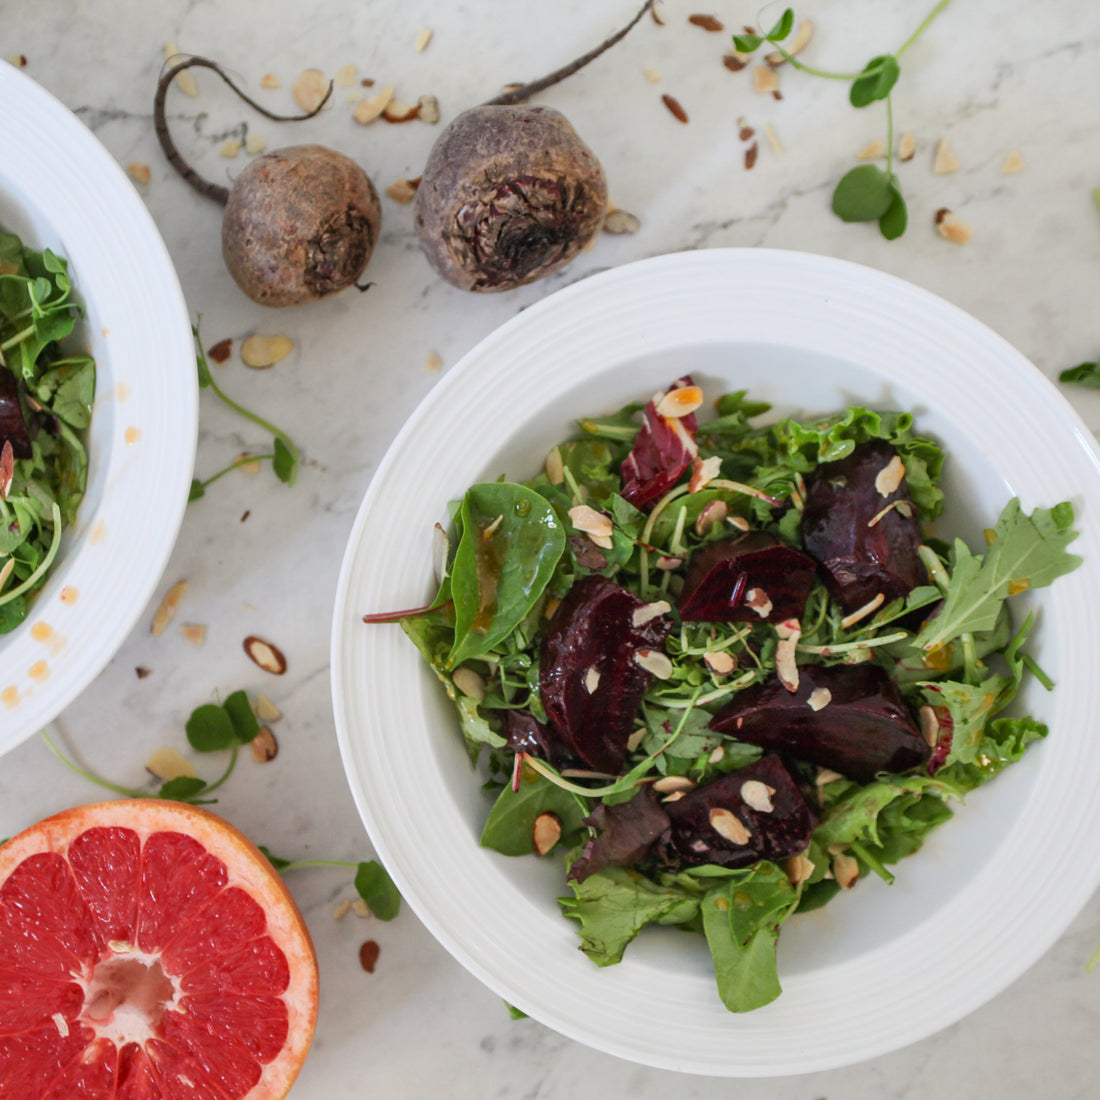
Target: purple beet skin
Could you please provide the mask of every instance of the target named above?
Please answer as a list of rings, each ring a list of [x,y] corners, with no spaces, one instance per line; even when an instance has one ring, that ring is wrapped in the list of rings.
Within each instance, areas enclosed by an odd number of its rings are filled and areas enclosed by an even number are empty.
[[[712,729],[772,751],[833,770],[861,783],[870,782],[878,772],[903,772],[927,762],[930,750],[893,682],[879,666],[868,664],[849,666],[799,665],[799,689],[790,693],[775,676],[743,691],[709,723]]]
[[[540,649],[539,693],[550,723],[575,756],[593,769],[616,775],[622,767],[628,739],[635,726],[636,711],[651,674],[634,659],[641,650],[659,650],[672,625],[667,615],[660,615],[637,627],[633,621],[635,612],[646,606],[645,602],[611,580],[592,574],[576,582],[555,612],[547,628]]]
[[[642,424],[633,447],[621,467],[622,497],[639,509],[648,511],[656,501],[674,486],[692,463],[696,453],[694,436],[698,425],[694,413],[675,420],[658,415],[655,401],[649,401],[644,410]],[[676,381],[670,389],[694,384],[689,375]]]
[[[693,554],[689,561],[679,605],[681,619],[693,622],[777,622],[801,616],[816,573],[816,565],[812,559],[762,531],[751,531],[736,537],[707,544]],[[755,607],[745,603],[746,595],[754,591],[761,595],[754,598]]]
[[[10,442],[14,457],[19,459],[32,457],[31,441],[20,403],[15,378],[8,369],[0,365],[0,447],[6,442]]]
[[[523,753],[543,759],[560,767],[570,762],[570,750],[550,727],[538,721],[530,712],[525,710],[510,709],[503,712],[504,735],[509,748],[518,753]]]
[[[572,864],[566,881],[582,882],[591,875],[610,866],[632,866],[645,859],[656,841],[669,828],[670,819],[658,801],[657,796],[650,785],[645,785],[630,801],[610,806],[600,803],[584,821],[598,832],[588,840],[581,854]]]
[[[917,552],[922,540],[915,512],[909,507],[909,515],[888,505],[909,499],[904,477],[894,490],[884,495],[876,486],[876,478],[898,454],[890,444],[875,440],[860,445],[845,459],[820,465],[809,482],[801,529],[806,552],[823,566],[828,589],[846,610],[857,610],[881,593],[887,603],[906,594],[925,580],[925,573]]]
[[[807,846],[816,823],[814,815],[794,780],[778,756],[770,753],[754,763],[698,788],[677,801],[663,804],[671,822],[665,855],[691,865],[712,864],[735,868],[748,866],[760,860],[780,860],[803,851]],[[734,818],[745,831],[739,834]]]

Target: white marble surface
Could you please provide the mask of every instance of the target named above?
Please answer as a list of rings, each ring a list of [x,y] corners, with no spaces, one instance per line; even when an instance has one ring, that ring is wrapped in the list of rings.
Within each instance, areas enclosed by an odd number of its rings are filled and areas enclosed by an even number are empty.
[[[1100,7],[1064,2],[1042,6],[954,0],[907,56],[894,98],[897,129],[916,135],[917,156],[898,169],[911,208],[908,234],[888,244],[871,227],[842,225],[827,209],[832,185],[864,145],[885,132],[882,107],[853,111],[843,86],[784,70],[781,101],[753,94],[748,72],[732,74],[719,61],[729,38],[687,25],[689,13],[711,11],[733,29],[756,19],[755,4],[662,0],[663,28],[647,18],[616,50],[540,100],[565,111],[605,165],[613,200],[642,219],[636,236],[606,236],[558,277],[504,296],[469,296],[434,278],[415,242],[411,209],[384,198],[384,234],[367,274],[376,286],[293,311],[267,312],[239,294],[220,262],[218,208],[189,191],[161,158],[150,117],[164,42],[226,62],[255,93],[264,72],[279,74],[283,90],[258,93],[275,109],[293,109],[288,86],[309,65],[332,74],[348,63],[407,100],[438,95],[444,123],[506,82],[540,74],[582,51],[631,14],[633,1],[427,4],[426,0],[41,0],[1,6],[0,53],[26,55],[28,73],[75,110],[119,161],[152,166],[142,193],[165,239],[207,344],[255,331],[287,333],[297,344],[292,356],[263,375],[246,370],[236,356],[218,372],[226,387],[291,431],[306,455],[298,486],[286,490],[269,473],[226,477],[190,509],[158,596],[178,578],[191,582],[179,619],[207,625],[206,645],[195,650],[174,630],[153,639],[146,616],[109,667],[58,723],[68,749],[119,783],[142,784],[145,757],[162,743],[182,747],[185,715],[215,692],[267,691],[282,709],[279,758],[262,767],[245,758],[215,807],[258,841],[286,855],[360,859],[372,853],[343,778],[333,727],[328,678],[329,618],[342,551],[357,505],[391,437],[440,376],[423,365],[433,350],[449,365],[504,320],[556,288],[605,267],[677,249],[761,245],[838,255],[892,272],[939,293],[999,331],[1049,374],[1100,353],[1100,218],[1090,194],[1100,184],[1096,106],[1100,99]],[[1083,972],[1100,935],[1096,903],[1075,919],[1056,946],[1022,978],[974,1015],[929,1039],[866,1064],[806,1077],[737,1082],[685,1077],[627,1064],[561,1037],[530,1020],[511,1022],[501,1001],[464,972],[406,911],[392,924],[332,919],[332,905],[351,891],[342,871],[297,871],[290,881],[318,944],[323,988],[318,1035],[293,1097],[495,1097],[518,1100],[619,1096],[790,1100],[1007,1096],[1092,1097],[1097,1090],[1100,977]],[[217,153],[245,122],[272,147],[309,140],[330,144],[361,160],[379,187],[418,174],[438,129],[425,124],[357,126],[344,88],[324,116],[297,129],[256,117],[201,71],[196,100],[172,92],[169,111],[180,144],[207,177],[231,178],[243,165]],[[819,0],[797,12],[818,24],[808,63],[848,71],[903,42],[925,10],[896,0]],[[61,767],[36,738],[6,756],[0,769],[0,837],[99,792]],[[261,437],[203,394],[197,473],[206,474]],[[290,666],[282,681],[266,680],[240,651],[244,634],[264,634],[284,647]],[[964,247],[945,242],[932,227],[937,208],[950,207],[975,230]],[[961,165],[953,175],[932,174],[932,149],[947,136]],[[1100,427],[1100,394],[1066,390],[1091,427]],[[375,974],[360,971],[355,952],[368,936],[382,946]],[[746,172],[740,117],[757,131],[760,159]],[[679,124],[660,103],[662,91],[678,97],[691,119]],[[1010,149],[1023,155],[1023,172],[1000,174]],[[420,27],[435,31],[424,53],[412,48]],[[771,124],[782,152],[764,135]]]

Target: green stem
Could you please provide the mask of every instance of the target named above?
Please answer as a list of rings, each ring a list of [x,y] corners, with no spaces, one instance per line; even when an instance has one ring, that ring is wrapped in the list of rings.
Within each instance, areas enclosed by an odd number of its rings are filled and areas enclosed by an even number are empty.
[[[884,881],[888,884],[894,884],[895,876],[875,857],[868,852],[860,843],[853,841],[850,845],[851,851]]]
[[[224,772],[215,782],[206,786],[199,794],[205,795],[215,790],[223,785],[233,771],[236,765],[238,757],[239,747],[235,745],[232,748],[229,762]]]
[[[899,58],[907,51],[927,28],[931,23],[948,4],[949,0],[940,0],[911,35],[895,53],[894,57]]]
[[[50,750],[65,766],[86,780],[96,785],[128,797],[137,798],[149,798],[148,792],[141,792],[112,783],[82,768],[63,754],[54,744],[44,729],[40,735]]]
[[[0,597],[0,605],[5,604],[29,589],[47,572],[59,549],[62,533],[61,514],[58,506],[55,502],[52,506],[53,534],[50,547],[39,565],[24,582]]]
[[[886,154],[886,174],[888,177],[892,175],[892,167],[894,143],[894,121],[892,107],[892,97],[888,94],[885,99],[887,115],[887,128],[888,132]]]
[[[0,345],[0,352],[5,351],[15,346],[34,333],[34,324],[22,330]]]
[[[862,649],[867,649],[891,644],[909,638],[910,634],[905,631],[900,631],[881,637],[822,646],[797,644],[796,648],[800,652],[815,653],[821,655],[830,655]]]
[[[273,460],[275,456],[273,454],[266,454],[242,456],[207,479],[198,482],[203,490],[224,476],[236,469],[254,461]]]
[[[297,447],[287,434],[269,421],[248,409],[227,395],[218,385],[211,374],[208,381],[209,386],[219,398],[224,403],[242,416],[256,424],[282,441],[293,456],[297,459],[298,455]]]
[[[319,867],[334,867],[348,869],[355,869],[359,866],[355,862],[335,860],[314,859],[293,861],[280,868],[281,873],[304,868]]]

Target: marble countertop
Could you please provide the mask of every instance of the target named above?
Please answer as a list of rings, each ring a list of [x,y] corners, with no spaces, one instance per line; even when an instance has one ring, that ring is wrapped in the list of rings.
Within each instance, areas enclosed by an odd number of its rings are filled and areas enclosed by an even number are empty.
[[[206,345],[258,331],[291,337],[294,353],[265,373],[251,373],[235,354],[218,375],[250,404],[289,429],[305,453],[298,485],[286,490],[268,472],[227,476],[188,509],[174,554],[148,612],[106,670],[56,724],[63,744],[90,768],[123,784],[144,783],[143,761],[161,744],[184,748],[183,721],[194,706],[240,687],[269,694],[281,711],[278,758],[262,766],[244,758],[215,807],[258,842],[297,858],[369,859],[373,851],[346,786],[334,731],[329,686],[329,619],[343,550],[357,506],[391,438],[438,379],[476,342],[527,305],[596,270],[671,251],[729,246],[795,248],[860,261],[936,292],[997,330],[1048,375],[1100,353],[1100,225],[1096,103],[1100,102],[1100,7],[953,0],[905,56],[893,100],[896,134],[913,133],[915,157],[896,166],[909,204],[909,232],[888,243],[871,226],[842,224],[828,209],[833,184],[886,129],[881,104],[858,112],[847,103],[847,85],[780,69],[779,97],[754,91],[751,67],[733,73],[721,63],[732,31],[757,20],[757,6],[733,0],[661,0],[662,27],[648,17],[613,51],[539,100],[564,111],[604,163],[613,202],[640,219],[636,234],[606,235],[557,276],[505,295],[469,296],[434,277],[416,243],[411,208],[383,195],[384,231],[367,274],[375,286],[296,310],[267,311],[239,293],[220,261],[220,209],[191,191],[163,160],[150,115],[165,44],[223,61],[271,109],[293,111],[293,81],[307,67],[341,79],[332,108],[298,130],[251,114],[210,73],[197,72],[198,97],[170,94],[169,117],[181,147],[206,177],[231,180],[249,157],[222,158],[225,141],[252,135],[272,148],[308,140],[333,145],[362,162],[379,188],[418,175],[440,127],[424,123],[357,125],[350,100],[392,83],[400,100],[436,95],[445,122],[508,82],[537,76],[585,50],[632,15],[633,1],[504,4],[379,0],[103,0],[8,5],[0,32],[0,50],[76,112],[122,165],[148,164],[149,181],[137,185],[166,242]],[[454,962],[407,909],[392,923],[332,917],[335,904],[352,895],[350,876],[337,870],[299,870],[289,881],[318,946],[323,993],[315,1042],[292,1096],[330,1100],[368,1095],[538,1100],[614,1096],[784,1100],[1095,1095],[1100,978],[1083,969],[1100,938],[1100,912],[1093,902],[1034,967],[986,1006],[927,1040],[864,1064],[803,1077],[735,1082],[684,1076],[628,1064],[562,1037],[532,1020],[511,1021],[503,1003]],[[900,0],[818,0],[796,13],[816,23],[806,63],[847,72],[905,41],[924,13]],[[0,837],[101,793],[58,763],[37,737],[7,755],[0,770]],[[204,393],[196,470],[201,477],[260,439]],[[207,627],[199,649],[172,630],[154,638],[148,625],[160,596],[179,579],[189,581],[181,618]],[[251,632],[270,638],[287,652],[288,673],[273,686],[241,653],[240,639]],[[945,240],[934,223],[945,207],[973,229],[965,245]],[[1100,393],[1064,389],[1091,429],[1100,428]],[[359,969],[358,946],[371,937],[382,949],[374,974]],[[939,141],[947,138],[959,167],[937,175],[933,159]],[[701,11],[723,22],[723,34],[687,22]],[[661,101],[665,93],[679,101],[689,121],[679,122]],[[282,88],[259,91],[264,73],[277,74]],[[434,32],[426,49],[414,48],[421,28]]]

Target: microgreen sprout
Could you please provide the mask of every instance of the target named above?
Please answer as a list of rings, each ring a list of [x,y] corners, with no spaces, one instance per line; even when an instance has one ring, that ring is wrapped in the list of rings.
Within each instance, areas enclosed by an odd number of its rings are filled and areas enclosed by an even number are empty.
[[[399,913],[401,902],[401,895],[384,867],[376,860],[357,862],[339,860],[319,859],[288,860],[275,855],[266,847],[261,845],[260,850],[280,874],[300,869],[325,867],[351,869],[355,871],[354,886],[358,895],[366,904],[372,915],[383,921],[393,920]]]

